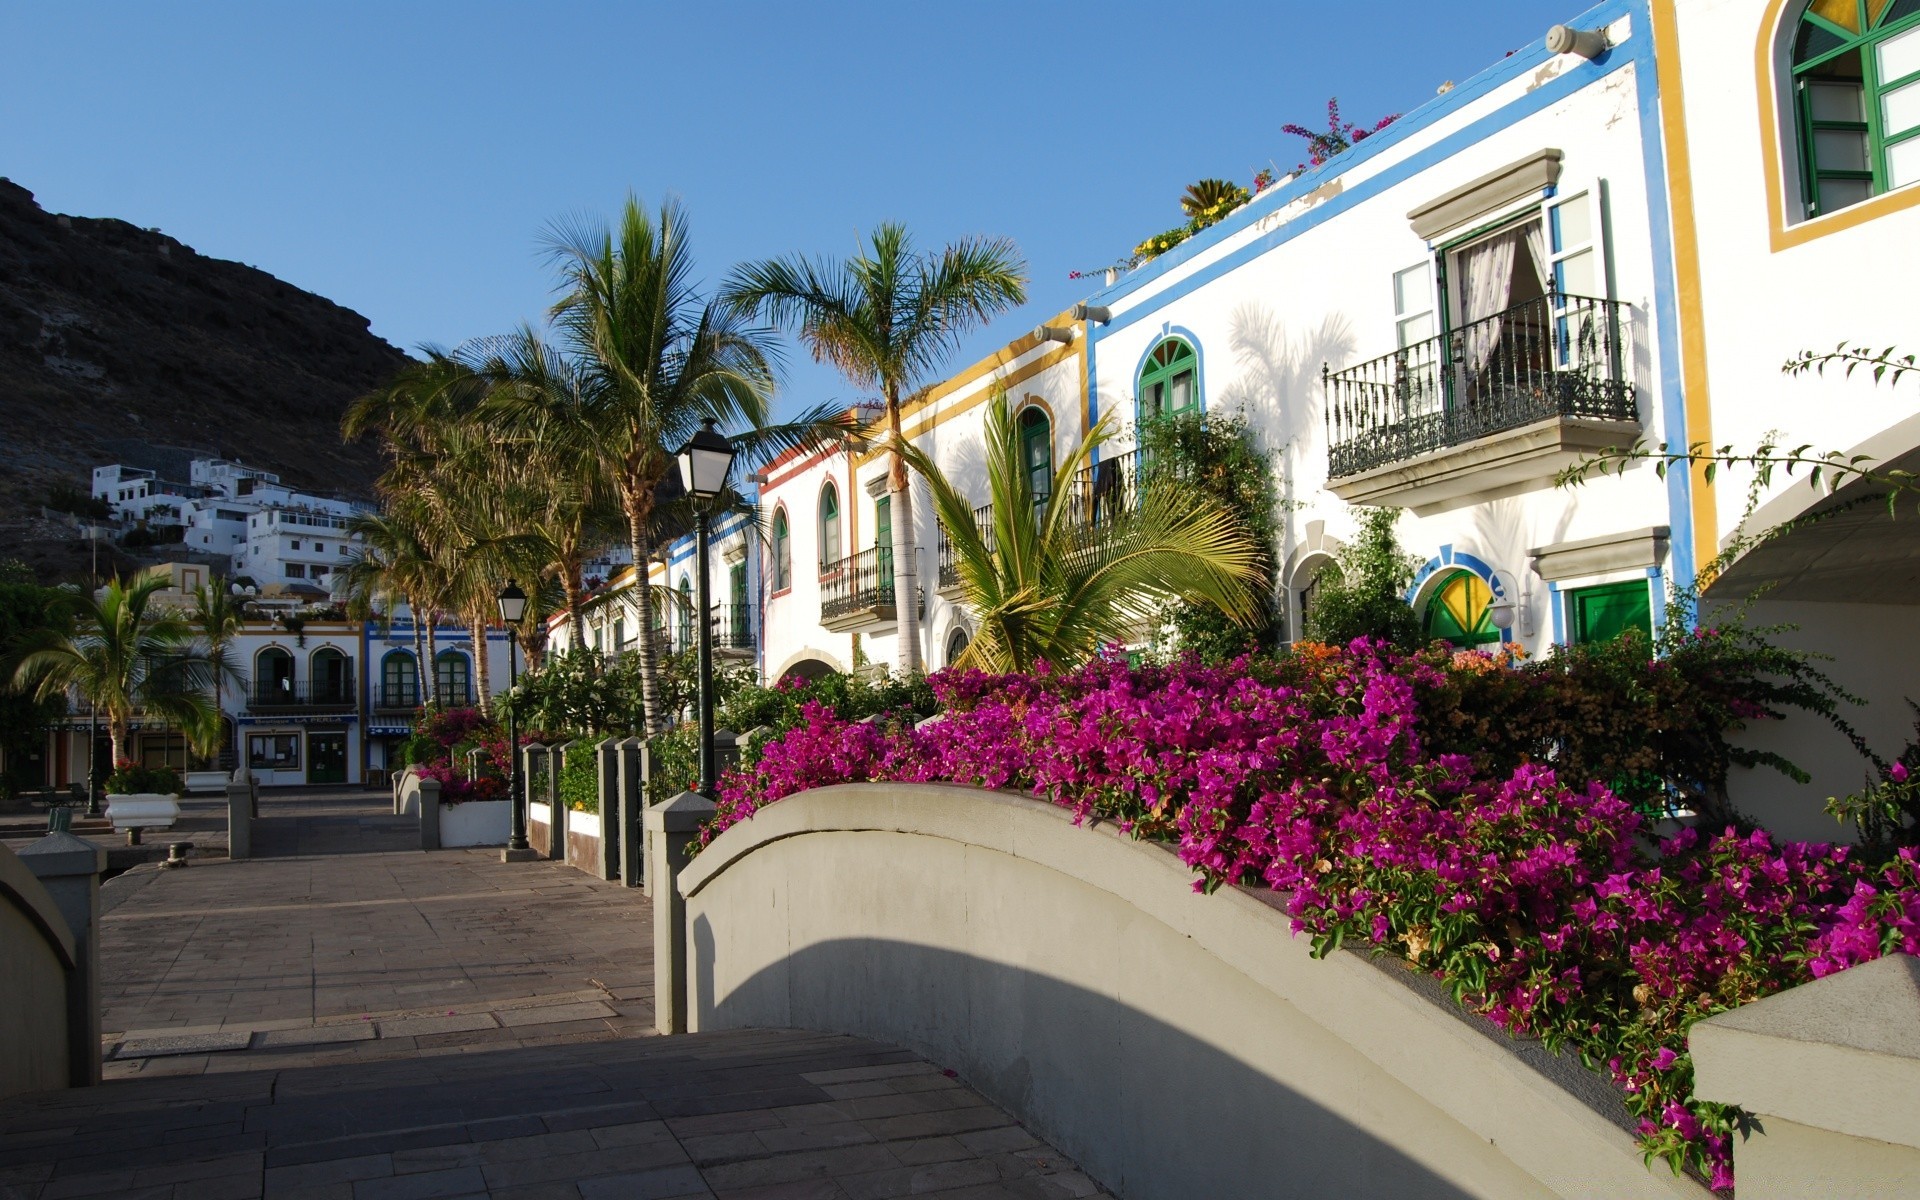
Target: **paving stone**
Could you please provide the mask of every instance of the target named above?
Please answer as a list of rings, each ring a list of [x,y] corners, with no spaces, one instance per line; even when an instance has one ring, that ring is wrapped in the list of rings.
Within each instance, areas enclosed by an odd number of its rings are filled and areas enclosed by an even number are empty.
[[[502,1026],[510,1028],[521,1026],[547,1024],[615,1017],[619,1015],[605,1003],[596,1001],[572,1004],[500,1011],[496,1014]]]
[[[671,1198],[711,1195],[700,1172],[690,1164],[579,1180],[576,1186],[583,1200],[667,1200]]]
[[[316,1026],[259,1032],[253,1035],[252,1049],[267,1049],[366,1041],[374,1039],[375,1033],[372,1024]]]
[[[123,1040],[116,1053],[118,1059],[148,1058],[241,1050],[247,1049],[252,1039],[252,1033],[242,1030],[226,1032],[213,1032],[178,1035],[157,1035]]]
[[[470,1032],[498,1028],[490,1012],[444,1016],[411,1017],[377,1021],[379,1035],[386,1038],[408,1036]]]

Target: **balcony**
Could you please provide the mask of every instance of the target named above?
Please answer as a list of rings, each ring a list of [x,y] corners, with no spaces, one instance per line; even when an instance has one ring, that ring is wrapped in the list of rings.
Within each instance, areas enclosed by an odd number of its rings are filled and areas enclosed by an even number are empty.
[[[352,679],[337,681],[309,681],[302,683],[287,681],[258,681],[248,694],[248,710],[258,713],[278,712],[282,713],[305,712],[350,711],[358,706]]]
[[[751,658],[755,649],[755,633],[752,620],[752,606],[745,604],[723,604],[715,606],[713,621],[713,647],[716,654],[729,658]]]
[[[959,577],[956,556],[951,542],[942,526],[940,533],[938,552],[937,589],[941,596],[951,598],[959,593]],[[994,546],[993,510],[991,503],[974,508],[972,516],[975,528],[991,553]]]
[[[889,625],[897,619],[892,550],[875,547],[841,559],[830,566],[821,581],[821,626],[839,632]],[[924,615],[924,591],[920,597],[920,611]]]
[[[1425,515],[1550,479],[1566,466],[1603,448],[1630,446],[1641,431],[1633,385],[1626,380],[1628,308],[1617,302],[1554,293],[1340,372],[1324,372],[1331,491],[1353,504],[1395,504]]]
[[[421,706],[423,698],[419,688],[411,683],[401,684],[385,684],[373,689],[372,700],[374,712],[379,715],[397,715],[410,714]]]

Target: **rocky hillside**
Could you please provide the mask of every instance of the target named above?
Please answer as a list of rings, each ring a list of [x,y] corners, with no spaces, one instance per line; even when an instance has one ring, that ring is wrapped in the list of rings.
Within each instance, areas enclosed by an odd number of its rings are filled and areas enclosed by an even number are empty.
[[[0,475],[0,558],[21,557],[48,574],[68,575],[81,559],[32,517],[55,481],[85,487],[92,466],[115,461],[170,470],[196,454],[220,454],[279,472],[289,484],[363,495],[380,467],[372,447],[342,445],[338,421],[349,400],[384,382],[407,360],[401,351],[370,333],[367,318],[252,267],[202,256],[173,238],[119,221],[44,213],[27,190],[0,178],[0,437],[9,469]]]

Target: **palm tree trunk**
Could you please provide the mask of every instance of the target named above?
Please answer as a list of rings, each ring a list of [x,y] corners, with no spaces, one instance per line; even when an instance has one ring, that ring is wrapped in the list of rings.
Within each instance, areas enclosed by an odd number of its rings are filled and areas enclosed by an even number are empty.
[[[917,575],[917,548],[914,537],[914,520],[905,458],[898,452],[902,439],[900,408],[897,389],[889,385],[887,411],[891,443],[889,451],[889,486],[892,532],[892,547],[897,640],[896,663],[902,677],[921,673],[919,594]]]
[[[410,596],[407,600],[412,628],[416,668],[416,705],[426,702],[430,694],[428,690],[431,667],[431,663],[426,657],[425,633],[420,622],[420,609]]]
[[[581,593],[583,589],[578,567],[568,567],[562,571],[560,577],[575,649],[585,649],[588,643]]]
[[[110,715],[108,720],[110,744],[110,753],[112,768],[117,770],[120,763],[130,760],[129,747],[130,730],[127,718],[122,715]]]
[[[425,665],[429,705],[437,711],[441,706],[437,667],[437,622],[438,614],[437,610],[429,613],[426,632],[428,660]]]
[[[492,704],[491,699],[488,634],[488,627],[484,621],[476,619],[470,622],[471,645],[474,649],[475,673],[477,684],[476,706],[483,717],[490,716]]]
[[[667,724],[660,709],[657,648],[653,634],[653,612],[650,576],[651,540],[647,528],[647,502],[636,498],[628,501],[629,536],[635,575],[635,592],[639,605],[640,642],[639,647],[644,718],[649,735],[664,731]]]

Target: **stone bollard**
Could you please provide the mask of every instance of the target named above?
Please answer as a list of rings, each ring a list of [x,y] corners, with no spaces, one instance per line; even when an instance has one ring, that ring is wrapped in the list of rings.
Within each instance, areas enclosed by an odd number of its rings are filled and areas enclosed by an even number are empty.
[[[76,969],[67,995],[69,1085],[90,1086],[101,1082],[99,970],[98,964],[99,876],[106,869],[107,851],[69,833],[48,834],[20,851],[18,857],[44,887],[67,922],[74,941]]]
[[[252,857],[252,845],[251,832],[255,806],[255,786],[251,778],[243,778],[243,769],[227,784],[226,793],[229,827],[228,856],[230,860],[242,860]]]
[[[629,737],[618,742],[619,768],[618,782],[619,876],[625,887],[640,887],[643,881],[644,867],[644,840],[642,814],[645,804],[645,787],[643,764],[646,742],[639,737]]]
[[[620,859],[619,764],[619,739],[607,738],[594,746],[598,793],[598,860],[594,865],[595,873],[604,880],[618,879]]]
[[[421,838],[421,847],[424,852],[441,849],[440,822],[441,811],[439,799],[441,786],[438,780],[423,777],[418,782]]]
[[[547,799],[551,820],[550,833],[549,860],[566,861],[568,815],[561,796],[561,774],[565,767],[566,756],[577,744],[584,747],[584,743],[564,742],[551,746],[547,779]]]
[[[684,792],[647,809],[645,819],[650,844],[647,876],[650,881],[654,924],[654,976],[656,1028],[660,1034],[684,1033],[688,1028],[688,993],[685,903],[677,888],[678,875],[687,863],[686,852],[702,825],[713,817],[717,808],[711,800],[692,792]]]
[[[1688,1033],[1696,1097],[1741,1106],[1755,1116],[1754,1128],[1733,1146],[1740,1200],[1783,1200],[1788,1197],[1865,1198],[1920,1196],[1920,1124],[1914,1117],[1920,1098],[1920,957],[1895,953],[1697,1022]]]
[[[535,770],[550,761],[548,748],[541,743],[529,742],[522,749],[522,766],[520,776],[520,784],[523,794],[522,802],[527,813],[529,844],[538,853],[544,853],[535,841],[532,816],[532,805],[539,797],[536,793],[534,784]],[[550,838],[551,824],[550,818],[547,824]]]
[[[733,730],[721,729],[715,732],[715,770],[716,778],[712,782],[717,789],[719,777],[738,764],[740,753],[739,738]]]

